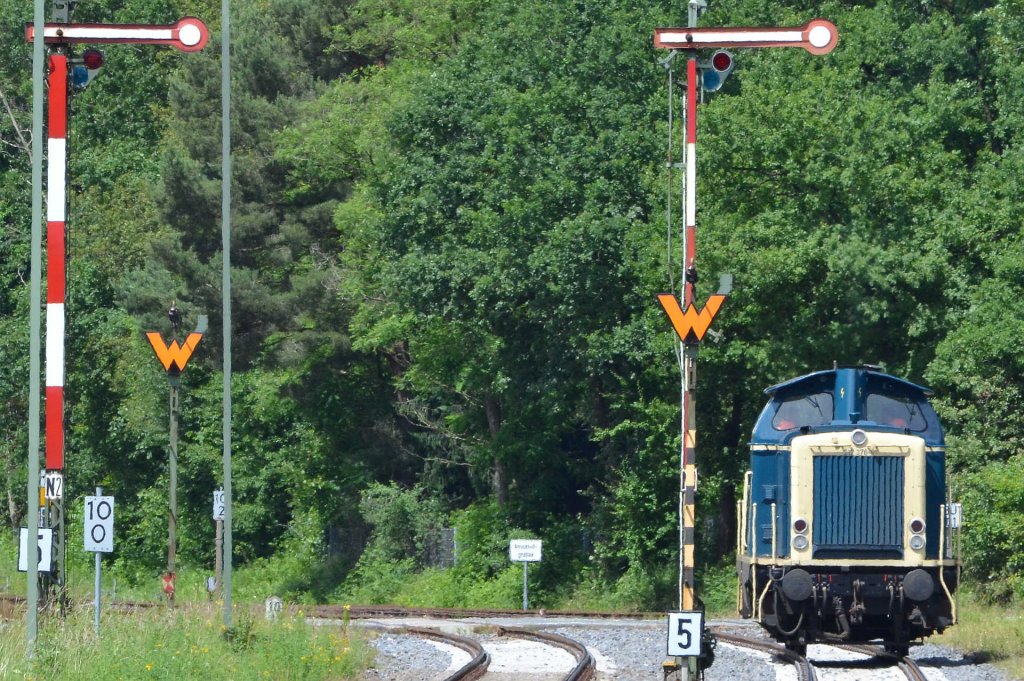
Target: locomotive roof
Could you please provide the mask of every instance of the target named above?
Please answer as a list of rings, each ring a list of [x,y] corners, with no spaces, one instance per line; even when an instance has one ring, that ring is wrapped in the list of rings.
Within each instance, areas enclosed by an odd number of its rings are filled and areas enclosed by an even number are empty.
[[[770,398],[754,425],[751,444],[785,445],[794,437],[805,433],[847,431],[857,428],[919,435],[930,446],[944,447],[944,433],[938,418],[927,399],[935,393],[928,388],[889,374],[874,366],[838,367],[814,372],[771,386],[764,391]]]
[[[812,383],[823,378],[830,378],[829,383],[834,382],[834,376],[838,370],[856,370],[866,374],[880,377],[895,384],[901,385],[912,390],[920,392],[923,396],[928,397],[934,395],[934,391],[929,388],[919,385],[898,377],[890,375],[873,367],[838,367],[835,369],[825,370],[814,372],[788,380],[765,389],[764,393],[770,395],[781,389],[798,385],[805,382]]]

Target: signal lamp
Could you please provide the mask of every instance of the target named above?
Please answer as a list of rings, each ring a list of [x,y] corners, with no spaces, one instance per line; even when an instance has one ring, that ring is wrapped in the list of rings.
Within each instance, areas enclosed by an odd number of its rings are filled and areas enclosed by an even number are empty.
[[[101,51],[94,49],[88,49],[83,52],[82,59],[83,65],[90,70],[95,70],[101,68],[104,64],[104,55]]]
[[[915,535],[910,538],[909,543],[911,549],[916,550],[920,550],[925,546],[925,541],[923,537],[919,535]]]
[[[796,533],[801,534],[805,533],[808,529],[808,525],[806,520],[802,518],[797,518],[793,524],[793,528]]]
[[[807,548],[809,544],[807,537],[803,535],[798,535],[793,538],[793,547],[798,550],[803,550]]]
[[[104,65],[105,61],[105,57],[103,52],[99,50],[90,48],[85,50],[81,57],[71,59],[72,65],[71,74],[72,86],[76,89],[84,89]]]
[[[731,72],[734,66],[733,54],[725,50],[719,50],[714,53],[709,61],[700,64],[702,86],[704,90],[713,92],[721,88],[725,80]]]
[[[916,518],[911,521],[910,525],[910,529],[912,533],[916,534],[920,534],[924,532],[925,526],[923,520]]]

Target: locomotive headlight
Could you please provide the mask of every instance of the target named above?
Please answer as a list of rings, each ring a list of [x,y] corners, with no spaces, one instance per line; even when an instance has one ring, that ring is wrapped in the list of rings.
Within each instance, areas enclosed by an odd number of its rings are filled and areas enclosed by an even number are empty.
[[[912,533],[917,534],[922,534],[925,529],[925,524],[923,520],[919,518],[915,518],[910,521],[909,527]]]
[[[802,534],[806,533],[808,528],[808,524],[806,520],[802,518],[797,518],[793,523],[793,528],[794,532],[798,534]]]
[[[923,536],[919,535],[912,535],[909,541],[909,545],[911,549],[916,550],[921,550],[925,545],[925,540]]]
[[[863,447],[867,444],[868,440],[866,432],[860,429],[857,429],[851,432],[851,441],[854,446],[859,447]]]
[[[794,548],[798,550],[804,550],[808,547],[809,543],[808,538],[801,534],[797,534],[793,539],[792,543]]]

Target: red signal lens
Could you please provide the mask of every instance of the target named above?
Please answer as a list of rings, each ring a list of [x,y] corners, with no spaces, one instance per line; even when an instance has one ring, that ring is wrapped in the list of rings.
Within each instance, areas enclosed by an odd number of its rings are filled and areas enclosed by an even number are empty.
[[[713,68],[718,71],[727,71],[731,68],[733,60],[732,55],[725,51],[719,51],[713,54],[711,61]]]
[[[98,69],[102,67],[104,63],[104,55],[101,51],[94,49],[88,49],[84,51],[82,58],[82,63],[87,69],[92,70]]]
[[[794,531],[799,534],[803,534],[808,529],[808,525],[805,519],[799,518],[794,521],[793,525]]]
[[[910,524],[910,528],[912,533],[918,534],[923,532],[924,528],[924,522],[919,519],[913,519]]]

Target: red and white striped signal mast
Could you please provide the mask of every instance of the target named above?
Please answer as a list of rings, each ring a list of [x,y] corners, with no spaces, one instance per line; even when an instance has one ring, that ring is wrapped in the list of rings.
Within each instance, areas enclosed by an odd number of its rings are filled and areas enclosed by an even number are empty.
[[[666,674],[681,670],[680,658],[686,658],[686,679],[696,679],[700,674],[705,658],[703,610],[695,597],[695,535],[696,445],[695,396],[697,347],[722,304],[731,282],[718,293],[711,296],[702,311],[695,308],[696,260],[696,154],[698,89],[717,90],[733,68],[732,54],[725,50],[743,48],[796,47],[818,56],[832,52],[838,41],[838,31],[834,24],[824,19],[814,19],[799,27],[764,28],[746,27],[728,28],[696,27],[697,18],[706,7],[706,0],[688,0],[689,22],[686,28],[656,28],[654,36],[655,47],[683,51],[687,54],[684,179],[683,302],[681,307],[673,294],[662,294],[657,297],[681,340],[682,405],[681,416],[683,435],[680,470],[680,545],[679,612],[669,615],[669,654],[674,657],[664,663]],[[702,77],[698,77],[698,49],[717,49],[707,64],[702,65]]]
[[[79,59],[71,56],[71,44],[151,44],[172,46],[183,52],[196,52],[204,48],[209,39],[209,31],[202,21],[193,17],[185,17],[171,25],[71,23],[69,0],[54,0],[52,7],[53,22],[44,24],[43,39],[50,52],[48,57],[46,211],[47,267],[45,405],[45,467],[48,478],[62,476],[64,467],[64,379],[65,375],[67,187],[67,136],[69,103],[72,92],[85,86],[103,65],[103,52],[88,48]],[[41,498],[41,508],[45,502],[45,511],[40,513],[40,524],[52,528],[55,558],[49,580],[56,589],[62,605],[65,585],[65,531],[64,496],[62,492],[57,498]],[[27,24],[25,32],[26,40],[31,43],[35,40],[35,24]]]

